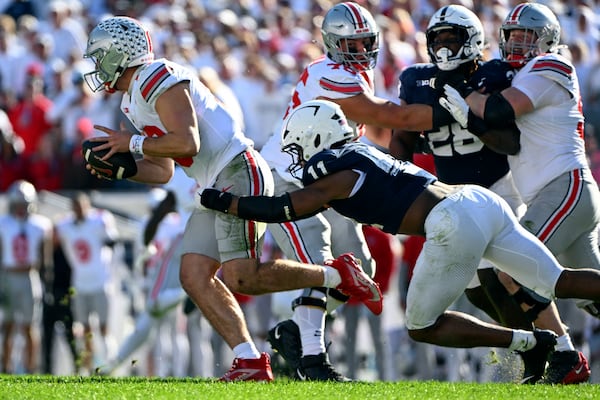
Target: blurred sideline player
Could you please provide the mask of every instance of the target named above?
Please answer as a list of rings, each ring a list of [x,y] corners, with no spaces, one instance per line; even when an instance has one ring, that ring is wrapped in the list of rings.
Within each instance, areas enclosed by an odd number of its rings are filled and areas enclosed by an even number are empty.
[[[85,348],[81,354],[79,367],[91,374],[107,355],[109,335],[107,323],[109,319],[109,297],[114,290],[113,283],[116,275],[113,248],[118,238],[118,232],[113,214],[107,210],[93,207],[89,196],[83,192],[76,192],[71,199],[71,212],[56,222],[56,232],[57,238],[72,269],[72,285],[74,292],[72,300],[75,322],[83,327],[83,340]],[[92,318],[97,318],[100,337],[95,338]]]
[[[42,267],[50,268],[52,260],[52,222],[46,217],[35,213],[37,200],[37,191],[29,181],[17,180],[7,190],[8,204],[8,214],[0,217],[0,250],[2,254],[0,284],[5,298],[4,315],[2,326],[3,343],[2,354],[2,373],[18,373],[14,364],[13,343],[16,328],[21,328],[25,340],[25,351],[21,359],[26,373],[36,373],[38,368],[38,357],[40,344],[39,331],[42,291],[39,271]]]
[[[46,374],[53,374],[53,368],[58,360],[54,359],[57,328],[57,323],[62,324],[66,341],[72,357],[71,369],[76,371],[76,363],[79,358],[76,343],[76,339],[74,335],[73,324],[74,318],[72,306],[71,277],[72,269],[65,256],[62,248],[59,243],[55,240],[53,251],[53,260],[51,268],[46,268],[43,274],[44,285],[43,306],[43,316],[42,320],[43,332],[42,343],[43,365],[42,372]]]

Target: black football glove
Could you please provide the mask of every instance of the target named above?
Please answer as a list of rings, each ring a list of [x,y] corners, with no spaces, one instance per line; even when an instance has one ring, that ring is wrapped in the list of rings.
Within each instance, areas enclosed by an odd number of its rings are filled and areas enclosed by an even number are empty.
[[[484,89],[483,93],[493,93],[501,91],[509,87],[510,86],[515,73],[514,68],[508,63],[498,59],[494,59],[484,63],[474,72],[469,81],[470,85],[477,91]]]
[[[222,212],[227,213],[233,199],[233,195],[230,193],[211,188],[206,188],[208,189],[204,189],[201,195],[201,203],[204,207]]]
[[[462,97],[465,98],[474,91],[473,87],[469,85],[464,76],[461,72],[456,70],[448,71],[439,70],[434,77],[431,84],[432,87],[440,92],[444,90],[444,85],[448,84],[457,90]]]

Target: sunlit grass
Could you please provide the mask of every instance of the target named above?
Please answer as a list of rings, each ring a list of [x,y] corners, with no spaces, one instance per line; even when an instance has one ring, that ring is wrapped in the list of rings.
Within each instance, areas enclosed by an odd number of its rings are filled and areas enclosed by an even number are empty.
[[[600,399],[600,385],[587,384],[570,386],[560,386],[538,385],[530,386],[507,383],[453,383],[432,381],[326,383],[318,382],[298,382],[280,378],[271,384],[251,383],[221,383],[214,380],[185,378],[180,379],[85,377],[19,376],[0,375],[0,399],[78,399],[174,399],[250,400],[255,399],[298,400],[327,399],[336,400],[399,399],[408,400],[412,399],[443,400],[461,399],[482,400],[502,400],[509,399],[530,400]]]

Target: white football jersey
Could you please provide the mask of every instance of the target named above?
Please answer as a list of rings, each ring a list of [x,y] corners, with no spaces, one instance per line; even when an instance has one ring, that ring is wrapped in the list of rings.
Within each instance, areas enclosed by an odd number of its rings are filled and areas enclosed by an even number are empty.
[[[207,87],[203,85],[192,70],[164,59],[160,59],[142,66],[137,70],[133,80],[131,89],[124,94],[121,105],[122,111],[138,130],[149,137],[157,137],[167,134],[166,129],[162,123],[155,109],[157,99],[163,93],[177,83],[185,81],[189,82],[191,98],[198,117],[200,145],[200,152],[193,157],[187,158],[175,158],[176,162],[183,167],[187,175],[195,179],[201,188],[212,186],[221,170],[237,155],[253,145],[252,141],[244,136],[240,126],[231,115],[216,98]]]
[[[50,219],[44,216],[36,214],[30,214],[26,220],[17,219],[13,215],[8,214],[0,217],[0,226],[2,226],[0,233],[2,253],[2,268],[9,269],[21,266],[38,266],[42,263],[41,256],[41,250],[43,243],[52,233],[52,223]]]
[[[584,120],[579,85],[575,69],[569,60],[557,54],[545,54],[530,60],[522,69],[517,72],[512,82],[512,86],[520,90],[529,97],[535,108],[533,112],[522,115],[515,120],[521,133],[520,137],[521,149],[517,155],[508,158],[515,184],[526,204],[545,186],[557,177],[571,170],[587,167],[584,143]]]
[[[74,215],[69,215],[58,222],[56,230],[67,259],[72,268],[72,285],[79,293],[89,293],[99,291],[109,282],[111,275],[111,265],[113,257],[113,250],[105,242],[117,239],[117,230],[114,216],[107,210],[91,209],[83,221],[76,222]]]
[[[289,112],[304,102],[322,97],[330,99],[341,99],[355,96],[364,93],[374,94],[374,74],[372,70],[357,72],[341,64],[335,62],[326,56],[322,56],[307,66],[300,77],[282,120],[282,124]],[[300,185],[300,182],[289,173],[288,168],[292,160],[289,155],[281,151],[281,129],[277,129],[262,148],[261,153],[269,165],[273,169],[285,180]],[[364,135],[365,126],[349,120],[349,124],[356,130],[359,136]]]

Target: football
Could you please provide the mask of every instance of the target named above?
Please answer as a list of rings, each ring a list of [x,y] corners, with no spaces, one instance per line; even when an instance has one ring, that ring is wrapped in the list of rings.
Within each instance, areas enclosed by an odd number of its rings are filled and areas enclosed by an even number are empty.
[[[116,153],[106,160],[102,160],[102,157],[108,153],[107,149],[94,151],[94,148],[102,144],[102,142],[93,142],[89,140],[85,140],[82,144],[82,151],[84,158],[88,164],[90,164],[96,172],[104,178],[109,179],[126,179],[137,174],[137,164],[133,155],[129,152],[120,152]]]

